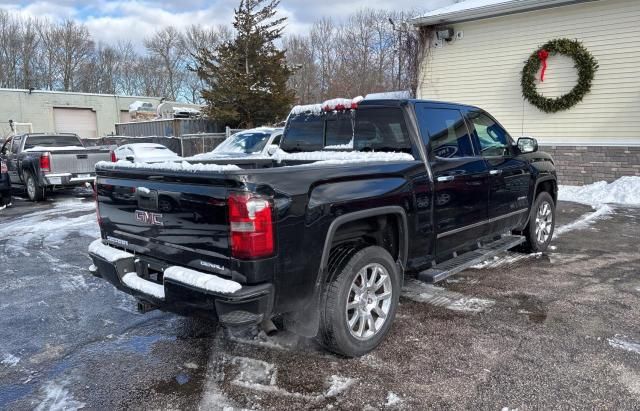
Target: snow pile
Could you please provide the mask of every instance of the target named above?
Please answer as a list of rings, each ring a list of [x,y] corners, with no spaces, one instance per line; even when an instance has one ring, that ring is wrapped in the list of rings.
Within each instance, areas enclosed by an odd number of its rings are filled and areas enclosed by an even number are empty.
[[[164,291],[163,285],[157,284],[147,280],[140,278],[135,272],[131,272],[126,274],[122,278],[122,282],[127,286],[132,289],[136,290],[140,292],[154,297],[158,299],[163,300],[165,296]]]
[[[411,97],[411,92],[407,90],[408,91],[393,91],[389,92],[371,93],[366,95],[365,100],[381,100],[410,99]]]
[[[81,146],[71,146],[49,147],[37,146],[28,149],[22,150],[25,152],[54,152],[59,151],[80,150],[86,150],[86,148]]]
[[[221,293],[226,294],[236,292],[243,287],[237,282],[221,278],[211,274],[207,274],[186,268],[175,266],[167,268],[164,272],[164,278],[199,289],[205,290],[216,293]]]
[[[94,254],[100,257],[109,262],[115,262],[115,261],[128,258],[133,257],[133,254],[128,253],[112,247],[106,245],[102,243],[102,239],[96,239],[90,244],[88,249],[89,253]]]
[[[322,111],[322,105],[320,104],[311,104],[307,105],[297,105],[293,107],[290,113],[290,115],[296,115],[308,113],[309,114],[320,114]]]
[[[407,153],[387,152],[359,152],[353,151],[349,152],[331,151],[320,151],[306,152],[288,153],[280,149],[273,154],[272,158],[279,162],[286,160],[319,161],[322,165],[335,164],[342,164],[358,162],[372,162],[411,161],[415,160],[413,156]]]
[[[186,161],[177,162],[169,161],[154,163],[133,163],[124,160],[120,160],[114,163],[113,162],[101,161],[96,164],[96,168],[109,169],[140,169],[164,171],[183,171],[196,172],[200,171],[219,172],[240,170],[240,166],[232,165],[204,164],[200,163],[193,164]]]
[[[609,203],[625,205],[640,205],[640,176],[625,176],[609,184],[603,181],[583,186],[559,186],[558,194],[559,200],[576,202],[590,205],[596,207]]]

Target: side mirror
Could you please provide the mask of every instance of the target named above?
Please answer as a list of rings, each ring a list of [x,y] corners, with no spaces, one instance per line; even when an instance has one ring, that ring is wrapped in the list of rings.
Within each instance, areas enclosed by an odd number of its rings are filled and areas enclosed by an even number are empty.
[[[278,145],[274,145],[272,144],[267,147],[267,154],[270,156],[274,155],[277,151],[278,151],[279,147]]]
[[[136,161],[135,160],[134,156],[126,156],[126,160],[132,162],[132,163]]]
[[[524,154],[536,152],[538,149],[538,144],[536,139],[535,138],[527,137],[520,137],[517,142],[518,150],[519,148],[520,152]]]

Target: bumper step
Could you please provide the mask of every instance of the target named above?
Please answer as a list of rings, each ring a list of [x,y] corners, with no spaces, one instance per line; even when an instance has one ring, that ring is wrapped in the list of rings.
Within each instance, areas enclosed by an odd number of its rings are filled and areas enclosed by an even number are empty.
[[[500,239],[484,245],[478,249],[465,253],[439,264],[432,268],[419,272],[417,278],[422,281],[429,283],[435,283],[441,281],[466,269],[498,254],[501,252],[508,250],[524,242],[526,237],[513,235],[503,235]]]
[[[232,326],[240,326],[245,325],[256,324],[260,323],[263,319],[263,315],[241,310],[236,310],[220,315],[219,316],[219,322],[225,325]]]

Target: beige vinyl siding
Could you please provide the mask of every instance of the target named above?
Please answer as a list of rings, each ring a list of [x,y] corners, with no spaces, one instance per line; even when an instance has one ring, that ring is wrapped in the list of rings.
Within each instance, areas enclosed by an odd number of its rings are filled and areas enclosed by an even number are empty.
[[[640,143],[640,0],[601,0],[452,25],[455,31],[463,31],[463,38],[446,44],[441,48],[431,48],[422,68],[419,98],[459,102],[480,106],[490,112],[516,137],[522,134],[538,137],[544,142],[552,141],[560,143],[575,141],[597,144],[609,144]],[[523,100],[520,86],[521,70],[530,54],[547,41],[563,37],[580,40],[598,61],[599,65],[590,93],[586,95],[583,101],[569,110],[551,114],[544,113]],[[571,59],[560,56],[549,57],[544,83],[539,83],[538,90],[545,95],[555,97],[568,92],[576,84],[577,74]]]

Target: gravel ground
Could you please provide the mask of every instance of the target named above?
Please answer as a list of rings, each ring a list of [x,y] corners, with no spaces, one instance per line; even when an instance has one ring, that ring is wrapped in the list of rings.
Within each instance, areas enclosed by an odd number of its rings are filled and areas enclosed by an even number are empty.
[[[333,408],[338,409],[568,409],[640,409],[640,209],[615,207],[593,214],[589,207],[572,203],[559,203],[558,226],[565,226],[547,254],[535,255],[505,253],[436,286],[407,281],[396,320],[388,339],[375,351],[359,359],[344,359],[322,351],[314,342],[284,332],[260,341],[229,340],[212,322],[157,312],[137,314],[133,299],[88,273],[87,245],[98,235],[90,192],[80,190],[53,195],[46,203],[35,205],[16,198],[14,206],[0,212],[0,376],[0,409],[220,409],[225,407],[259,409]]]

